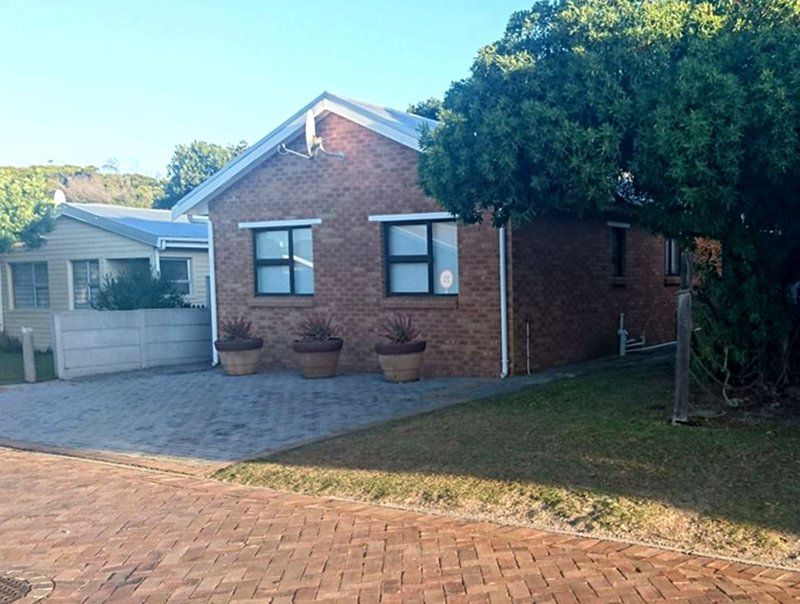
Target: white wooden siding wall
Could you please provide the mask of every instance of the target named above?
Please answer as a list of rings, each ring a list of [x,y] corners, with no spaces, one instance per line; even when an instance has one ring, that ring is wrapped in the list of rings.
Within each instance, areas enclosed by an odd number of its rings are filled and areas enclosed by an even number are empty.
[[[22,326],[34,328],[35,346],[39,349],[53,348],[51,311],[62,311],[71,310],[72,283],[71,260],[99,259],[101,276],[111,272],[108,260],[132,258],[147,258],[151,264],[155,264],[155,248],[73,219],[61,216],[56,222],[55,228],[48,234],[46,243],[38,249],[13,251],[0,256],[0,277],[2,285],[3,330],[16,337],[20,337]],[[31,262],[46,261],[48,265],[48,276],[50,292],[50,309],[13,309],[13,293],[11,287],[9,262]],[[208,272],[208,257],[205,250],[165,250],[160,252],[162,257],[174,257],[191,258],[192,284],[192,295],[187,299],[190,303],[203,305],[207,302],[206,279]]]

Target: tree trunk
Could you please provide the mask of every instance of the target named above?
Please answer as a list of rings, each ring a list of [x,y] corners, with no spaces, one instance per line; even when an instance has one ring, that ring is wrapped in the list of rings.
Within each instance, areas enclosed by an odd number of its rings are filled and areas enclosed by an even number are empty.
[[[683,251],[681,261],[681,281],[677,304],[677,336],[674,409],[672,419],[672,425],[688,423],[689,390],[690,384],[690,362],[691,340],[693,328],[692,313],[692,296],[691,292],[693,260],[693,252],[688,249]]]

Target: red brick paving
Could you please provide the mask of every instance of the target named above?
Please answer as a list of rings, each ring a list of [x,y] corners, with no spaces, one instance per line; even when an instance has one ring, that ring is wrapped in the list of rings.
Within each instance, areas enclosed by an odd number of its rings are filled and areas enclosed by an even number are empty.
[[[800,574],[644,547],[490,524],[469,522],[336,500],[308,497],[222,483],[207,479],[149,471],[45,454],[0,449],[0,571],[19,567],[51,577],[56,584],[47,604],[58,602],[355,602],[644,602],[800,602]]]

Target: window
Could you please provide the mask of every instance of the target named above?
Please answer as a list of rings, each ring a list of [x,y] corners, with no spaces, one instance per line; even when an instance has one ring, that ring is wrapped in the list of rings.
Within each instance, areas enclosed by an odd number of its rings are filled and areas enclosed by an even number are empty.
[[[72,261],[73,299],[74,308],[93,308],[93,302],[99,294],[100,288],[100,280],[99,261],[95,259],[93,260],[82,260]]]
[[[303,227],[265,229],[253,231],[254,244],[255,290],[256,295],[314,295],[314,272],[312,234],[310,226]]]
[[[611,226],[611,242],[612,248],[611,252],[612,272],[612,277],[624,277],[626,268],[626,241],[627,227]]]
[[[189,258],[166,258],[162,257],[159,259],[160,273],[162,277],[172,282],[178,292],[185,295],[191,294],[191,284],[189,262]]]
[[[664,242],[664,264],[665,276],[680,276],[680,249],[676,239],[666,239]]]
[[[419,222],[384,223],[384,235],[386,266],[386,285],[387,295],[454,295],[459,293],[457,234],[456,222],[451,221],[417,221]]]
[[[34,263],[17,263],[11,264],[11,271],[14,308],[25,309],[49,308],[50,304],[49,298],[48,267],[46,262],[36,262]]]

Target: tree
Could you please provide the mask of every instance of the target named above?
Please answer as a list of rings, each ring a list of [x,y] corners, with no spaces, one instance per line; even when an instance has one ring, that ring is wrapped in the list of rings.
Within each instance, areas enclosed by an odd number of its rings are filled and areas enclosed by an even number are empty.
[[[14,243],[21,242],[36,248],[43,242],[43,236],[53,227],[53,203],[49,201],[48,186],[44,170],[36,167],[22,171],[9,167],[0,167],[0,252],[7,251]]]
[[[148,265],[140,266],[134,265],[115,276],[106,276],[101,285],[99,293],[94,303],[94,308],[98,310],[131,310],[151,308],[180,308],[186,306],[183,296],[175,287],[173,282],[159,275],[154,275]]]
[[[410,105],[407,110],[410,113],[431,119],[438,120],[439,113],[442,107],[442,101],[434,97],[431,97],[427,99]]]
[[[236,145],[228,145],[224,146],[203,141],[196,140],[187,145],[178,145],[175,150],[168,166],[168,174],[163,197],[157,200],[153,206],[160,208],[170,208],[180,199],[247,148],[247,142],[241,141]]]
[[[786,290],[798,277],[800,262],[800,45],[800,4],[790,0],[556,0],[513,15],[502,39],[480,51],[468,78],[450,86],[440,116],[442,126],[424,136],[419,175],[426,191],[467,222],[479,222],[487,212],[495,225],[555,214],[593,215],[612,210],[626,212],[653,230],[677,238],[690,248],[699,236],[719,243],[720,257],[702,266],[696,317],[704,337],[696,342],[697,357],[710,375],[728,388],[784,384],[799,377],[791,363],[797,352],[798,312],[787,300]]]

